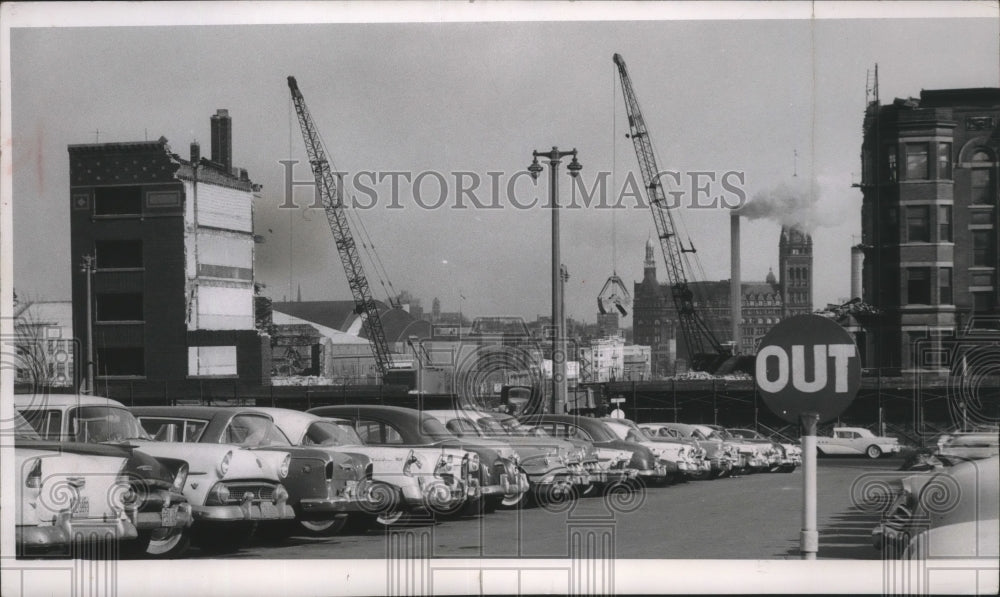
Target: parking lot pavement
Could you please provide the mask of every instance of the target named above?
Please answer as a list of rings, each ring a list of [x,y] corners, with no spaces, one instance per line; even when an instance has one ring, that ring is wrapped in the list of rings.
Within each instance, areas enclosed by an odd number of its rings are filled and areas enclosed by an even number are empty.
[[[610,538],[610,555],[619,558],[710,559],[797,559],[801,521],[802,469],[789,474],[774,473],[687,483],[644,490],[640,503],[610,504],[600,496],[587,496],[562,509],[534,507],[516,511],[501,511],[481,517],[445,520],[434,525],[420,525],[391,531],[421,537],[431,557],[470,558],[489,557],[566,558],[573,534],[597,532]],[[871,548],[870,531],[878,520],[878,514],[861,511],[851,501],[851,486],[861,475],[894,471],[902,461],[894,457],[876,461],[860,458],[820,458],[818,468],[818,523],[820,534],[819,559],[879,559],[879,552]],[[328,538],[293,537],[280,545],[254,544],[229,558],[358,558],[421,557],[424,553],[391,552],[406,541],[388,541],[384,530],[358,534],[346,534]],[[201,558],[196,549],[189,555]]]

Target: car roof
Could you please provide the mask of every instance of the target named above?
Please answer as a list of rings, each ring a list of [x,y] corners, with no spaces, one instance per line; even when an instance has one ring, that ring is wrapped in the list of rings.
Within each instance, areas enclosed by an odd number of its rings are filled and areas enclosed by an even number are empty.
[[[291,409],[272,407],[255,407],[254,410],[269,415],[289,437],[295,441],[304,436],[310,425],[315,422],[323,418],[313,413],[308,413]]]
[[[862,431],[867,432],[871,430],[865,428],[859,427],[834,427],[832,431]]]
[[[122,403],[110,398],[81,394],[15,394],[15,407],[26,407],[34,405],[40,408],[49,407],[88,406],[110,406],[125,407]]]
[[[137,406],[130,409],[138,416],[146,416],[201,417],[210,418],[220,415],[230,416],[239,413],[250,413],[265,414],[261,408],[249,406],[245,407],[237,406],[214,406],[192,405],[178,405],[174,406]]]

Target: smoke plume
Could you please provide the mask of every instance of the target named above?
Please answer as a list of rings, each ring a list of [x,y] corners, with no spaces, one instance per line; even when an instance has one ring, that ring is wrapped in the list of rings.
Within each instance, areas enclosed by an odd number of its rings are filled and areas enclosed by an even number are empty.
[[[819,227],[833,225],[838,221],[843,214],[839,214],[837,208],[821,200],[820,186],[817,181],[803,178],[796,178],[789,181],[784,181],[769,189],[757,193],[736,213],[748,219],[768,219],[784,225],[795,227],[807,233]]]

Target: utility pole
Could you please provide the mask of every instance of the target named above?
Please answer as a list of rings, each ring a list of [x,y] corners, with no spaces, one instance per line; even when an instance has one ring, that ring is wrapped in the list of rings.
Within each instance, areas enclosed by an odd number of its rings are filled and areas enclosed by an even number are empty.
[[[86,380],[86,393],[94,394],[94,368],[93,345],[93,325],[92,316],[93,312],[92,303],[92,276],[96,269],[96,261],[95,256],[90,254],[82,256],[81,271],[86,275],[86,317],[85,322],[87,339],[86,350],[86,355],[84,363]]]

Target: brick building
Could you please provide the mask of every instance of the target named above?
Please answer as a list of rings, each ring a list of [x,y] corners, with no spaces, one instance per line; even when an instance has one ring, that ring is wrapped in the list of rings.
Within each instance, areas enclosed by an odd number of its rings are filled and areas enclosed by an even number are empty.
[[[809,235],[795,228],[783,226],[779,238],[779,279],[771,271],[763,282],[741,282],[742,309],[741,344],[738,351],[743,354],[754,354],[759,342],[773,326],[786,317],[812,312],[812,239]],[[634,283],[633,318],[633,340],[635,345],[650,346],[651,374],[654,378],[671,375],[689,364],[688,351],[680,334],[676,309],[672,301],[670,283],[658,283],[656,271],[655,245],[650,239],[646,245],[643,282]],[[730,341],[730,280],[689,282],[689,288],[693,292],[695,306],[720,343]]]
[[[93,255],[96,268],[91,281],[95,378],[156,382],[208,378],[230,378],[251,383],[265,383],[270,369],[268,341],[255,330],[253,203],[255,188],[245,170],[232,168],[232,123],[226,109],[211,117],[212,159],[202,158],[198,144],[192,142],[190,160],[173,153],[164,137],[156,141],[69,145],[73,325],[75,337],[87,341],[87,276],[80,268],[84,256]]]
[[[926,339],[955,337],[975,315],[978,321],[996,321],[998,298],[997,256],[998,252],[997,162],[1000,149],[1000,88],[923,90],[919,99],[897,99],[886,106],[872,100],[866,110],[862,151],[862,247],[865,252],[862,298],[883,311],[878,323],[867,337],[868,366],[909,370],[947,364],[921,360],[919,347]]]

